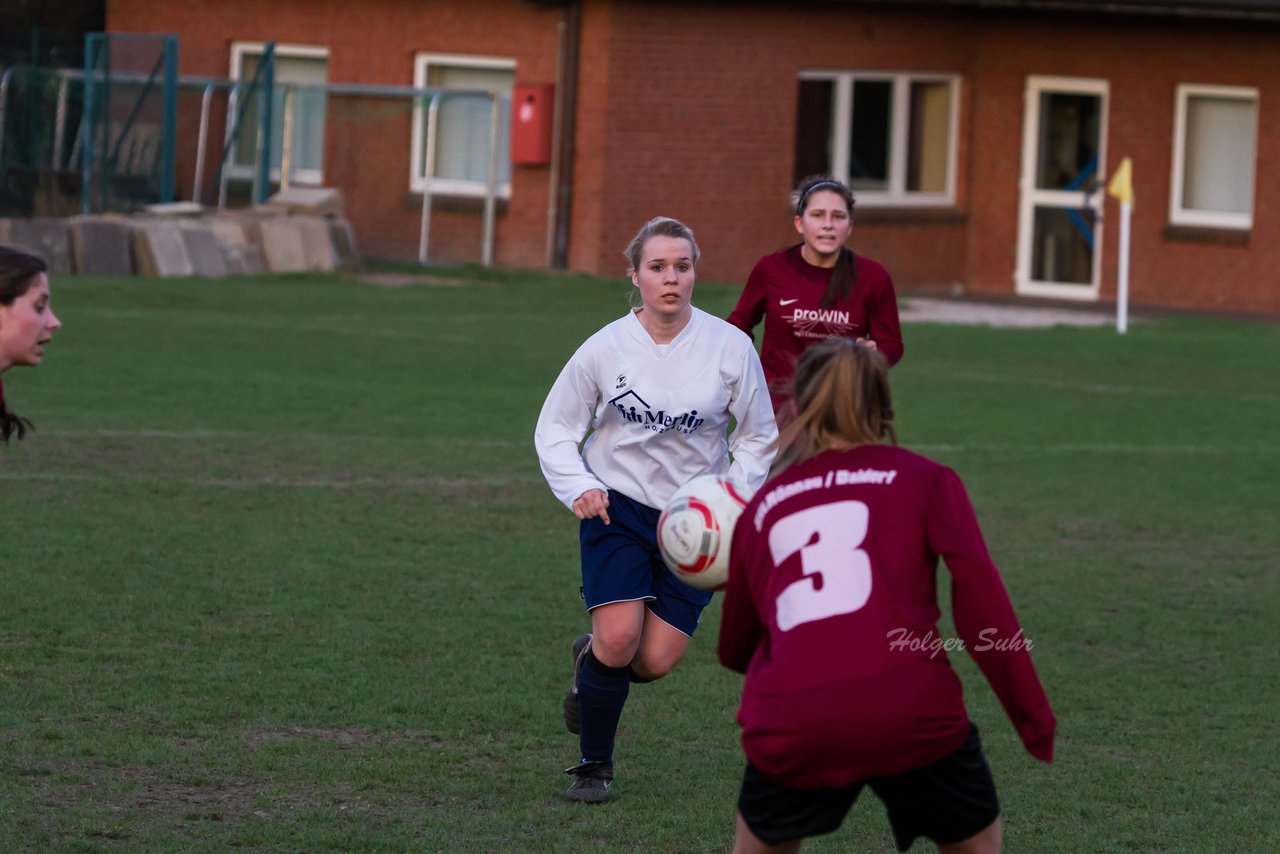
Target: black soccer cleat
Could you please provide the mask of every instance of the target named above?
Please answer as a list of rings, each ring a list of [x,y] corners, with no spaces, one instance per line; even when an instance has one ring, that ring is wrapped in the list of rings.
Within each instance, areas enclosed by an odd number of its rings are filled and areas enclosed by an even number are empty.
[[[603,803],[608,800],[613,778],[613,768],[611,764],[600,762],[583,762],[567,769],[565,773],[574,775],[575,779],[565,794],[566,800],[595,804]]]
[[[585,660],[586,653],[590,648],[592,636],[589,632],[578,637],[574,642],[572,647],[573,661],[573,673],[570,690],[565,695],[563,707],[564,721],[568,731],[576,735],[580,733],[580,710],[578,692],[579,675]]]

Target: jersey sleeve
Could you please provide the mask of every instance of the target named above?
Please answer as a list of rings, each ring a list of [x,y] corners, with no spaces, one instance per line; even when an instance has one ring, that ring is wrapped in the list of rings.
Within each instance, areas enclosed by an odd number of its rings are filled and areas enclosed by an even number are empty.
[[[745,513],[735,528],[731,546],[729,574],[723,597],[721,626],[717,646],[718,658],[723,666],[736,672],[745,673],[764,634],[764,626],[751,594],[748,574],[748,556],[753,545],[749,541],[753,531]]]
[[[951,469],[942,468],[933,487],[927,521],[927,535],[931,549],[943,558],[952,576],[952,609],[956,630],[997,696],[1030,755],[1044,762],[1052,761],[1056,720],[1030,657],[1030,642],[1025,638],[1001,578],[987,550],[970,499],[958,476]]]
[[[578,448],[592,425],[599,396],[597,385],[588,369],[589,357],[584,346],[570,360],[562,370],[545,400],[535,428],[534,442],[543,474],[556,497],[570,509],[574,500],[590,489],[607,491],[607,487],[589,471]]]
[[[759,324],[765,313],[767,292],[766,283],[767,276],[764,270],[765,259],[763,257],[755,266],[749,276],[737,303],[727,319],[729,323],[741,330],[754,340],[753,330]]]
[[[756,350],[744,339],[740,359],[735,371],[729,378],[730,394],[729,411],[736,421],[735,428],[729,437],[729,449],[733,457],[729,472],[730,476],[748,486],[754,492],[765,482],[776,450],[774,446],[778,433],[775,417],[762,366]]]
[[[883,271],[883,280],[875,292],[873,303],[868,308],[868,335],[876,344],[877,350],[884,355],[891,367],[901,360],[904,350],[897,300],[892,280],[887,271]]]

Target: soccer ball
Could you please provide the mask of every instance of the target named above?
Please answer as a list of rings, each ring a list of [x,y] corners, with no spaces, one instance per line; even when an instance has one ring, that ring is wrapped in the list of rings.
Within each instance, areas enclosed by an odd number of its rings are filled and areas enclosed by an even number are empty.
[[[674,493],[661,514],[657,526],[657,538],[663,559],[671,571],[684,582],[701,589],[714,590],[723,587],[728,577],[730,546],[734,527],[751,495],[750,491],[729,478],[715,475],[703,475],[693,479]]]

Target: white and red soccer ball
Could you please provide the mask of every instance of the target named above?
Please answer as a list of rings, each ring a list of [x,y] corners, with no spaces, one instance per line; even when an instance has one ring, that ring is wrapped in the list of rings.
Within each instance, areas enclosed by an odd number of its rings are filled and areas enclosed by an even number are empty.
[[[722,588],[728,577],[730,547],[734,527],[752,493],[740,484],[724,476],[702,475],[691,480],[673,494],[660,516],[657,526],[657,540],[665,563],[678,578],[694,587],[712,590]]]

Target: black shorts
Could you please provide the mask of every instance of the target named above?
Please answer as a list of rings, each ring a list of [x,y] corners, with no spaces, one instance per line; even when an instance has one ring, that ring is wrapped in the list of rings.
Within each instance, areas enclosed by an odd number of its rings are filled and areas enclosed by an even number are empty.
[[[978,732],[975,726],[966,741],[952,754],[932,764],[887,777],[876,778],[837,788],[799,790],[778,787],[748,761],[737,806],[746,824],[759,839],[772,845],[838,830],[865,784],[885,803],[898,851],[907,851],[919,835],[939,844],[955,843],[971,837],[991,824],[1000,814],[994,782],[982,749]]]

